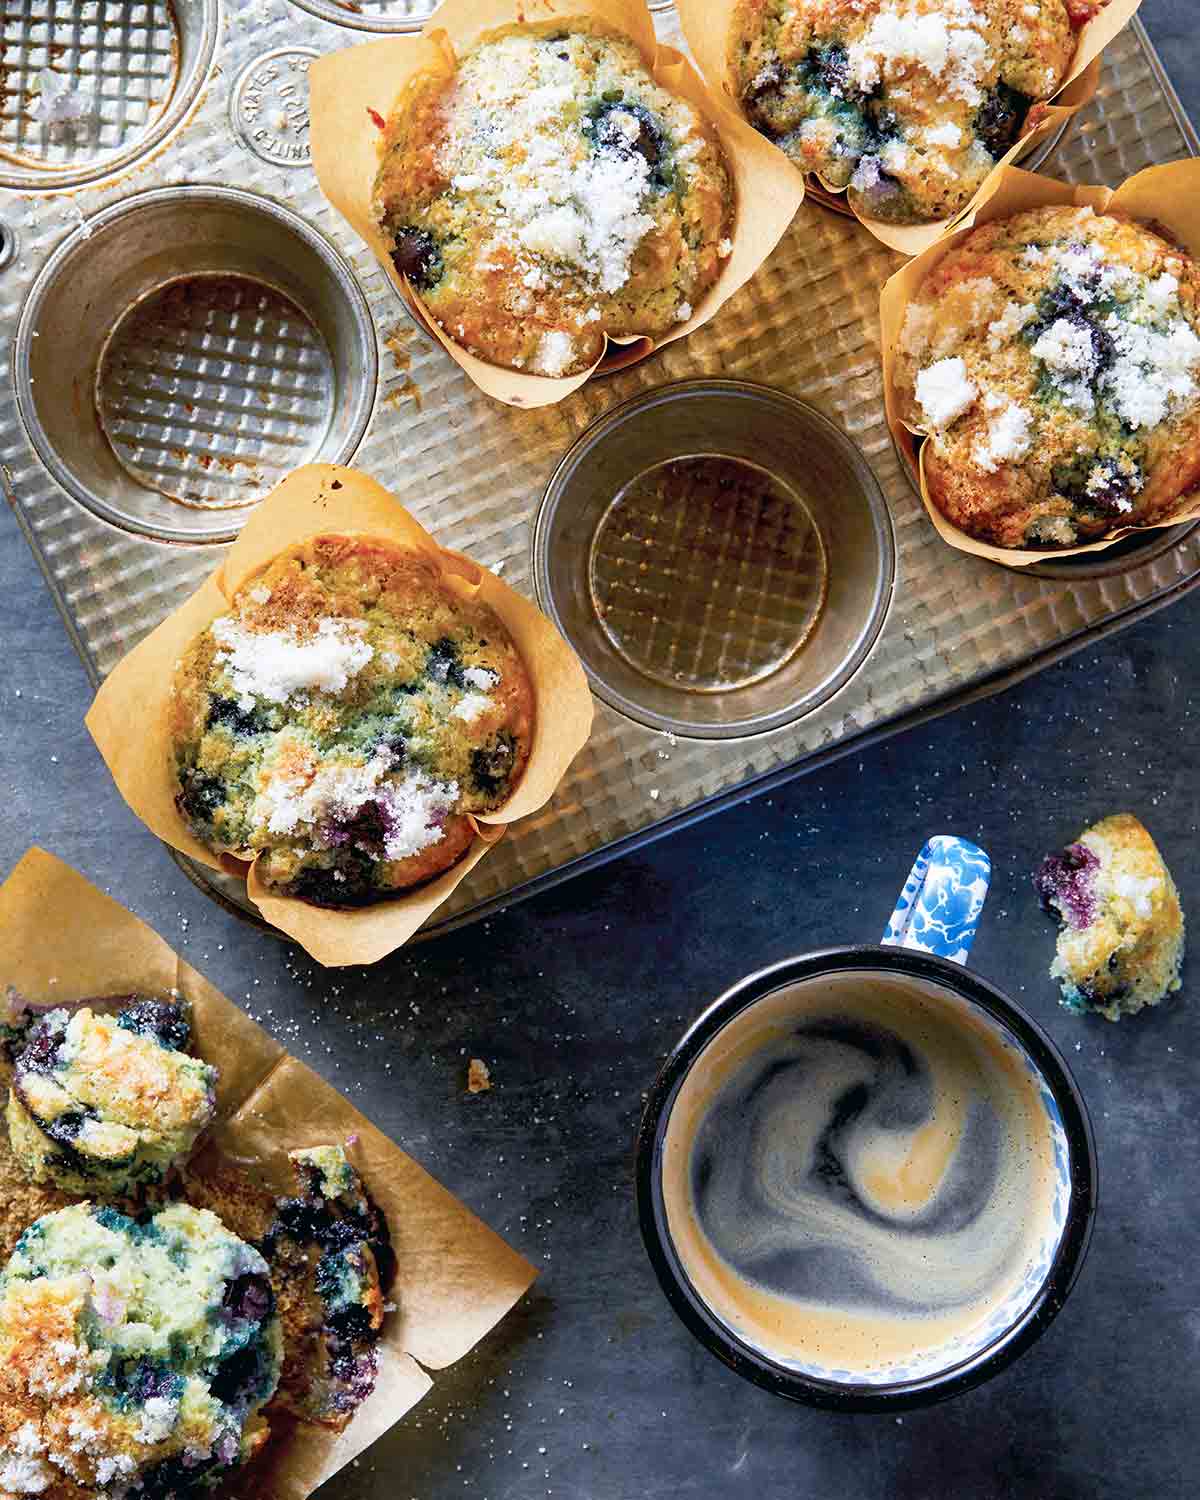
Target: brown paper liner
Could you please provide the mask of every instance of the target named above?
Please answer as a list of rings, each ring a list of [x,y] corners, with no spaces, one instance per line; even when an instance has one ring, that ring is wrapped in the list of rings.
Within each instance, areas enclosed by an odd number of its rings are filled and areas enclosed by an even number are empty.
[[[203,1178],[206,1163],[225,1155],[272,1192],[292,1191],[286,1153],[303,1146],[353,1142],[348,1153],[388,1218],[399,1263],[392,1297],[399,1309],[384,1321],[377,1386],[342,1433],[299,1423],[248,1469],[236,1488],[255,1500],[303,1500],[409,1411],[434,1383],[423,1367],[440,1370],[460,1359],[510,1310],[532,1283],[536,1272],[325,1081],[297,1060],[185,962],[152,930],[58,859],[35,847],[24,856],[0,890],[1,985],[13,987],[20,1000],[42,1006],[135,991],[178,992],[192,1004],[195,1051],[219,1068],[218,1111],[210,1145],[192,1167]]]
[[[310,128],[314,169],[325,196],[373,251],[415,320],[446,349],[451,358],[485,394],[510,406],[533,408],[557,403],[584,384],[598,368],[605,373],[627,366],[704,326],[757,271],[787,230],[803,197],[803,183],[780,152],[717,99],[682,54],[657,44],[651,15],[642,0],[582,0],[564,5],[553,0],[444,0],[421,34],[361,44],[315,60],[309,72]],[[629,36],[639,48],[656,82],[693,105],[716,128],[734,184],[736,205],[731,254],[716,282],[699,302],[691,318],[660,339],[608,340],[602,358],[586,372],[559,379],[513,371],[478,359],[454,342],[425,312],[416,293],[392,265],[386,240],[371,221],[371,196],[379,162],[380,132],[370,113],[389,119],[404,87],[418,72],[443,71],[482,34],[515,22],[563,21],[588,18]]]
[[[1151,524],[1117,528],[1097,541],[1071,548],[1005,549],[969,536],[942,513],[930,497],[924,474],[924,444],[917,445],[923,430],[909,427],[899,415],[900,403],[894,380],[896,353],[908,305],[932,269],[977,226],[1035,208],[1051,206],[1091,206],[1098,214],[1112,209],[1137,219],[1154,221],[1193,256],[1200,255],[1200,158],[1145,168],[1117,189],[1070,185],[1008,166],[996,174],[967,217],[939,242],[894,273],[881,292],[881,340],[885,409],[892,436],[918,487],[928,515],[942,538],[956,549],[1010,566],[1024,567],[1037,562],[1104,550],[1122,538],[1179,524],[1200,516],[1200,492],[1181,497],[1173,514]]]
[[[330,465],[308,465],[287,477],[254,513],[215,575],[117,665],[100,689],[85,721],[125,801],[149,828],[172,847],[211,868],[246,876],[249,896],[269,923],[296,940],[314,959],[327,966],[373,963],[405,943],[459,885],[510,823],[545,806],[590,732],[593,708],[586,677],[573,651],[536,607],[487,570],[459,554],[440,547],[387,489],[359,471]],[[512,796],[499,811],[475,817],[477,838],[463,859],[436,880],[409,893],[357,911],[326,910],[265,889],[255,867],[215,855],[195,838],[176,809],[168,707],[176,667],[190,641],[229,607],[236,590],[284,549],[324,532],[375,536],[422,552],[438,565],[444,586],[464,599],[477,599],[494,609],[511,634],[533,683],[536,705],[534,736],[526,769]]]
[[[1100,74],[1100,53],[1134,16],[1142,0],[1110,0],[1106,8],[1080,29],[1075,55],[1059,89],[1049,101],[1033,105],[1023,135],[1002,158],[961,212],[947,219],[920,225],[896,225],[860,216],[847,202],[848,211],[881,242],[909,257],[921,254],[988,195],[999,172],[1049,137],[1094,97]],[[676,0],[684,35],[705,79],[740,115],[729,67],[728,40],[737,0]],[[824,192],[831,195],[845,193],[817,177]]]

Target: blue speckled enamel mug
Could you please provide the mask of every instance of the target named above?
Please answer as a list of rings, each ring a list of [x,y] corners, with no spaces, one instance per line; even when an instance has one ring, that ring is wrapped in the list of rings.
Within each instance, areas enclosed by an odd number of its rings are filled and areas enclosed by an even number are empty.
[[[649,1097],[638,1142],[637,1193],[643,1239],[666,1296],[691,1333],[736,1372],[778,1394],[814,1405],[849,1410],[897,1410],[945,1399],[988,1378],[1030,1346],[1062,1307],[1086,1255],[1096,1204],[1096,1154],[1087,1110],[1063,1059],[1046,1034],[1010,998],[964,968],[991,878],[987,854],[963,839],[930,838],[914,865],[880,944],[829,949],[786,960],[738,982],[702,1015],[674,1048]]]

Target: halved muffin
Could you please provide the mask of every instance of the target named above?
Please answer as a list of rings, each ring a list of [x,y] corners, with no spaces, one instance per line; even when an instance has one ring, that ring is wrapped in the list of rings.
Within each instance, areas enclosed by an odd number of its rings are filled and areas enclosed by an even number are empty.
[[[14,1156],[34,1182],[50,1182],[65,1191],[118,1197],[159,1183],[187,1158],[215,1110],[216,1069],[185,1051],[191,1031],[185,1008],[174,1001],[132,996],[113,1014],[86,1007],[54,1010],[32,1024],[16,1057],[6,1115]]]
[[[1176,887],[1151,836],[1135,816],[1126,813],[1109,816],[1085,831],[1076,842],[1044,859],[1034,879],[1045,909],[1063,921],[1050,974],[1059,982],[1064,1006],[1078,1012],[1092,1011],[1114,1021],[1157,1003],[1180,988],[1186,927]]]
[[[44,1496],[44,1500],[98,1500],[120,1494],[167,1497],[214,1485],[261,1448],[269,1434],[261,1410],[276,1389],[281,1361],[280,1327],[266,1264],[258,1252],[228,1232],[214,1214],[177,1203],[136,1220],[107,1207],[81,1203],[44,1216],[28,1227],[0,1275],[0,1494]]]

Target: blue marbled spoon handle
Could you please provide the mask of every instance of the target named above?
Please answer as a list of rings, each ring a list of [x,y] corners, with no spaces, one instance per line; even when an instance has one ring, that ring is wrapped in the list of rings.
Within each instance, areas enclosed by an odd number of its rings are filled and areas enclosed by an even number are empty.
[[[989,887],[991,868],[989,856],[973,843],[947,834],[931,837],[915,861],[884,934],[882,943],[926,952],[964,964],[973,941]]]

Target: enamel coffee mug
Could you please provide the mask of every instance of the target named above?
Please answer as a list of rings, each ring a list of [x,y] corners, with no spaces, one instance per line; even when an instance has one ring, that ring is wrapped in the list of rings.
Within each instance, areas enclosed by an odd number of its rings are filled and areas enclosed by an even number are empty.
[[[937,835],[920,852],[880,945],[832,948],[785,960],[740,981],[711,1005],[674,1047],[649,1097],[638,1141],[637,1192],[642,1235],[663,1291],[691,1333],[736,1372],[784,1397],[842,1410],[898,1410],[947,1398],[990,1377],[1031,1345],[1057,1313],[1078,1275],[1088,1245],[1096,1203],[1096,1153],[1085,1105],[1063,1059],[1046,1034],[1011,999],[964,967],[986,897],[991,865],[984,851],[961,839]]]

